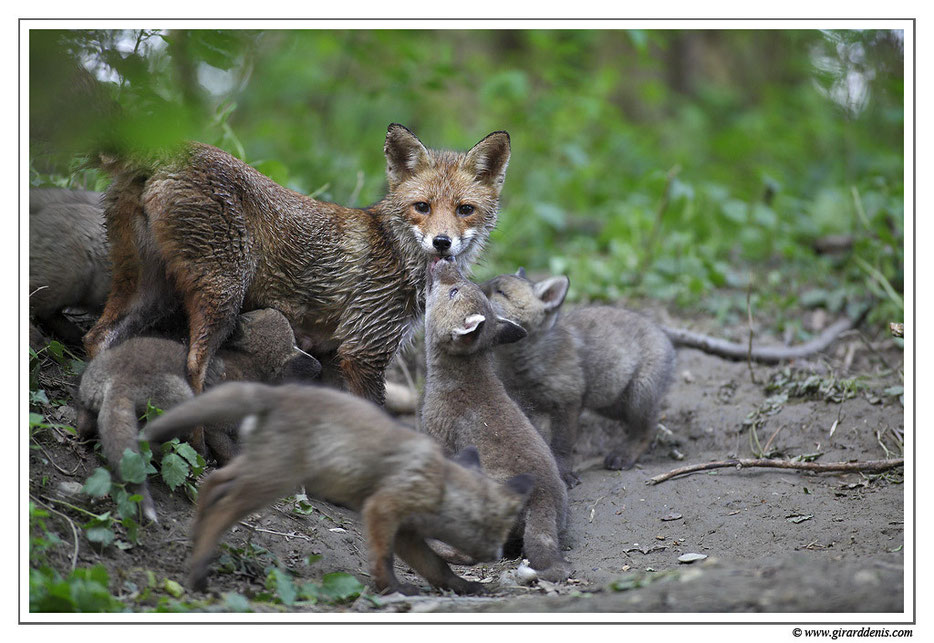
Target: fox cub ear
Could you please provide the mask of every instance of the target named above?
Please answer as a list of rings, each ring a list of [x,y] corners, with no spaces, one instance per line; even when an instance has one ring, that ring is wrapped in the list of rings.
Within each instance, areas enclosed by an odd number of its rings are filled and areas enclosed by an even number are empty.
[[[501,317],[497,317],[497,334],[494,340],[494,344],[503,344],[512,343],[521,340],[527,336],[527,331],[520,325],[508,319]]]
[[[535,484],[535,480],[533,475],[528,473],[524,473],[508,479],[505,483],[505,486],[515,493],[523,497],[529,495],[533,489]]]
[[[484,316],[480,314],[472,314],[465,318],[463,326],[454,328],[451,332],[452,338],[456,341],[464,341],[471,342],[479,336],[486,320]]]
[[[497,131],[488,135],[467,152],[465,165],[472,170],[479,181],[499,189],[504,182],[506,170],[510,156],[510,137],[506,131]]]
[[[563,302],[566,296],[569,286],[569,278],[561,274],[561,276],[552,277],[537,283],[534,286],[534,295],[545,304],[545,310],[551,310],[560,306]]]
[[[480,459],[479,452],[476,446],[470,445],[461,450],[454,456],[453,461],[466,468],[482,471],[481,461]]]
[[[384,147],[384,151],[387,161],[387,175],[390,186],[394,186],[411,176],[424,164],[428,162],[428,151],[415,134],[405,127],[399,124],[394,123],[389,125]]]

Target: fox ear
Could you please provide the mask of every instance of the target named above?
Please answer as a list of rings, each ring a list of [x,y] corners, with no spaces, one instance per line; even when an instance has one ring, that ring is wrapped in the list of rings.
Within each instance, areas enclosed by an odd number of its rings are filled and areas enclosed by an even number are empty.
[[[387,160],[387,175],[390,186],[396,185],[416,172],[418,168],[428,161],[428,151],[416,135],[402,125],[394,123],[389,126],[384,146],[384,150]]]
[[[543,302],[546,310],[551,310],[560,306],[563,302],[566,296],[569,286],[569,278],[561,274],[561,276],[552,277],[535,284],[533,289],[535,296]]]
[[[314,380],[320,376],[322,369],[320,362],[314,357],[297,347],[293,347],[293,355],[286,363],[283,370],[282,379],[286,382],[302,382]]]
[[[533,475],[528,473],[524,473],[508,479],[505,483],[505,486],[515,493],[524,497],[529,495],[533,489],[535,484],[535,480]]]
[[[510,156],[510,137],[506,131],[497,131],[488,135],[467,152],[465,165],[473,171],[477,179],[494,187],[498,190],[504,182],[506,170]]]
[[[527,331],[520,325],[508,319],[501,317],[497,317],[497,334],[494,340],[494,344],[503,344],[512,343],[521,340],[527,336]]]
[[[479,452],[476,446],[470,445],[463,449],[454,456],[453,461],[462,466],[469,469],[474,469],[478,471],[482,471],[482,469]]]
[[[472,341],[478,337],[486,320],[484,316],[480,314],[473,314],[465,318],[463,326],[455,328],[452,332],[452,336],[455,341],[465,340]]]
[[[515,276],[520,277],[518,278],[526,279],[526,273],[524,267],[519,267],[515,274]]]

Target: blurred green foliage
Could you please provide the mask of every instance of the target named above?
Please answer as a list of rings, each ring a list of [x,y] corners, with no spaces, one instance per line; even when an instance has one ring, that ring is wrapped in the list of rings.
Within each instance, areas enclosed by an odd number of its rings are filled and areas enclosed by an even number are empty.
[[[483,278],[523,265],[533,272],[562,272],[571,276],[571,299],[614,299],[644,296],[702,309],[726,319],[745,314],[747,288],[755,306],[784,324],[782,311],[821,305],[832,312],[874,301],[873,321],[903,319],[903,41],[900,31],[624,31],[399,30],[239,31],[30,31],[32,183],[103,187],[107,180],[80,166],[80,156],[92,149],[155,150],[189,138],[217,144],[289,188],[348,205],[362,206],[380,199],[385,186],[382,141],[389,122],[407,124],[428,146],[467,148],[491,130],[508,129],[513,148],[498,226],[476,276]],[[816,248],[830,235],[844,235],[844,250],[821,255]],[[75,69],[96,91],[75,91]],[[104,108],[103,95],[121,109]]]

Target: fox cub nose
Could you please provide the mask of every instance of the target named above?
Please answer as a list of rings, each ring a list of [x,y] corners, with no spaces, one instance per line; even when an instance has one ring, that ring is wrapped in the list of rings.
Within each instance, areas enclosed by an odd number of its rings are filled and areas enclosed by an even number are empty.
[[[432,242],[433,246],[439,251],[446,251],[451,247],[452,243],[450,237],[443,235],[435,236]]]

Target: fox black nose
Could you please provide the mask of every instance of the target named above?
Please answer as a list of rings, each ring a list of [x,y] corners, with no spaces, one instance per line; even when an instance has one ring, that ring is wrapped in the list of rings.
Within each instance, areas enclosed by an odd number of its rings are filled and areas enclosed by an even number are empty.
[[[448,236],[444,235],[435,236],[432,242],[433,246],[439,251],[445,251],[450,248],[452,244],[451,240]]]

